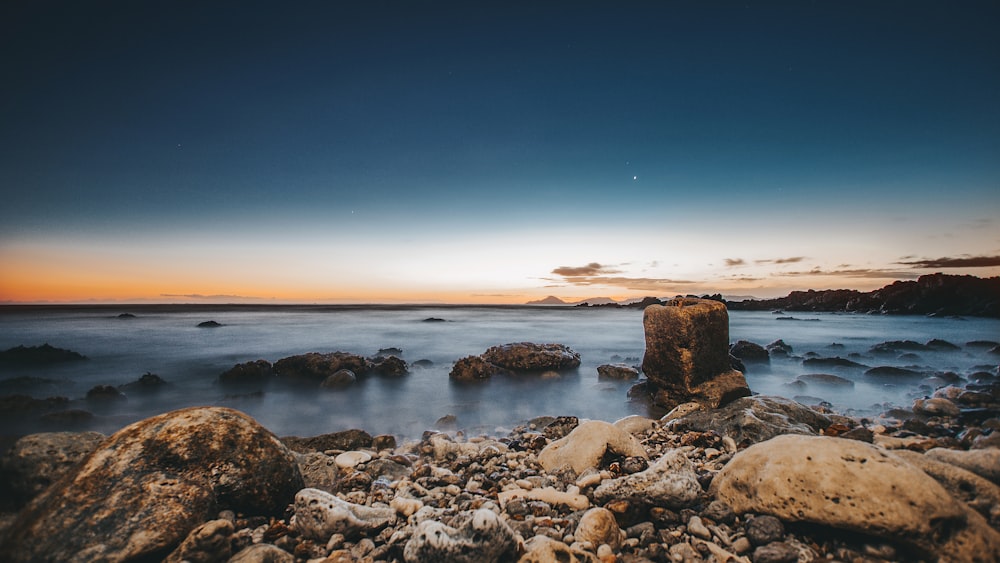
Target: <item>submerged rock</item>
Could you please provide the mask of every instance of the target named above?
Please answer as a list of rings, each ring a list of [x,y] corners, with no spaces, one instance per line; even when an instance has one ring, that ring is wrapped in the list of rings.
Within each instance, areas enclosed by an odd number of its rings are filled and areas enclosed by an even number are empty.
[[[855,383],[848,379],[836,375],[819,373],[814,373],[810,374],[804,374],[797,377],[795,381],[799,381],[811,385],[839,387],[854,387]]]
[[[724,303],[702,299],[679,298],[669,301],[665,306],[651,305],[644,310],[644,323],[646,346],[642,367],[654,392],[652,401],[665,408],[672,408],[683,403],[693,401],[701,403],[711,409],[751,394],[743,374],[730,368],[728,314]]]
[[[729,353],[745,363],[769,363],[770,359],[769,353],[767,349],[760,345],[746,340],[740,340],[730,346]]]
[[[171,552],[196,527],[226,508],[248,514],[280,514],[296,490],[302,489],[302,479],[291,453],[269,432],[252,419],[236,410],[214,407],[195,407],[167,413],[132,424],[108,438],[82,461],[77,470],[35,498],[16,518],[0,549],[13,562],[47,560],[119,560],[160,559]]]
[[[273,365],[264,359],[258,360],[234,365],[234,367],[220,374],[218,381],[222,384],[227,385],[260,385],[269,382],[274,375]]]
[[[520,342],[491,347],[481,356],[483,360],[494,365],[513,371],[531,372],[553,370],[557,371],[577,368],[580,364],[580,354],[561,344],[538,344],[527,342]]]
[[[605,364],[597,367],[598,376],[601,378],[619,380],[636,380],[639,376],[639,370],[632,366],[624,364]]]
[[[412,537],[406,544],[403,552],[405,560],[409,563],[437,562],[442,563],[494,563],[515,556],[518,548],[513,530],[495,513],[486,509],[462,512],[455,516],[450,525],[434,520],[423,521],[415,529]]]
[[[495,375],[507,372],[505,370],[484,360],[478,356],[469,356],[456,361],[449,375],[451,380],[461,382],[468,382],[485,380]]]
[[[345,352],[337,352],[325,354],[313,352],[305,354],[287,357],[277,361],[273,367],[276,376],[283,379],[304,383],[319,384],[327,378],[341,370],[349,370],[357,376],[363,376],[371,370],[372,364],[368,359],[358,355]]]

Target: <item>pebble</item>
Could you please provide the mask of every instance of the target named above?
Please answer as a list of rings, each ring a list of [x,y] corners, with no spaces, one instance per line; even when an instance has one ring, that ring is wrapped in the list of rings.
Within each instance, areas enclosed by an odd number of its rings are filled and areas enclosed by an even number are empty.
[[[335,464],[341,469],[351,469],[362,463],[366,463],[372,459],[371,454],[361,451],[348,451],[335,456]]]
[[[699,516],[693,516],[688,520],[687,528],[689,533],[699,538],[706,540],[710,540],[712,537],[710,530],[705,526]]]

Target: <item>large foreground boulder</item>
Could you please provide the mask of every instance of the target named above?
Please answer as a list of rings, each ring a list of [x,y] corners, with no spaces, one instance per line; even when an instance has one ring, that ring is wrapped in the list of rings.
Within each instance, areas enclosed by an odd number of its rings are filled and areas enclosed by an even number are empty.
[[[826,437],[785,435],[753,446],[737,454],[713,479],[711,491],[738,513],[770,514],[786,522],[802,522],[877,537],[913,551],[918,558],[939,558],[943,561],[996,561],[1000,556],[1000,534],[990,528],[981,516],[950,495],[939,483],[916,467],[891,453],[858,441]]]
[[[6,493],[16,506],[21,506],[45,490],[79,463],[85,456],[93,451],[106,437],[98,432],[49,432],[28,435],[19,439],[0,461],[0,492]]]
[[[751,395],[743,373],[730,368],[728,314],[724,303],[707,299],[679,298],[669,301],[664,306],[652,305],[644,310],[644,323],[646,347],[642,368],[648,379],[654,403],[669,409],[686,402],[697,402],[708,408],[716,408],[740,397]]]
[[[292,454],[276,437],[247,415],[228,408],[193,407],[160,415],[133,424],[112,435],[81,461],[78,468],[33,500],[18,516],[0,547],[7,561],[112,561],[159,560],[169,554],[192,530],[225,509],[249,515],[280,515],[304,484]]]

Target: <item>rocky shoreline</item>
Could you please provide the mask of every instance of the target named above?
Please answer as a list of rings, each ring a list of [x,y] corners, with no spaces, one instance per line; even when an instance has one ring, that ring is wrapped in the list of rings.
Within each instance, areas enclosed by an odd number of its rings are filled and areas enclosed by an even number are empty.
[[[191,407],[148,418],[106,437],[93,432],[55,432],[24,436],[0,459],[0,477],[13,504],[0,519],[0,554],[8,561],[291,561],[361,562],[584,561],[588,562],[703,561],[998,561],[1000,551],[1000,367],[975,381],[946,383],[909,407],[866,418],[842,416],[823,405],[807,405],[783,398],[753,395],[732,365],[724,307],[713,301],[679,300],[670,307],[647,309],[646,396],[671,411],[659,418],[631,416],[612,423],[565,416],[539,417],[500,435],[430,430],[406,442],[356,429],[310,437],[277,437],[241,411],[219,407]],[[492,369],[520,369],[529,358],[544,370],[574,363],[571,352],[557,346],[520,343],[488,349],[481,359]],[[302,369],[338,362],[344,357],[307,357]],[[735,350],[748,363],[758,351],[745,344]],[[310,374],[311,386],[326,379]]]

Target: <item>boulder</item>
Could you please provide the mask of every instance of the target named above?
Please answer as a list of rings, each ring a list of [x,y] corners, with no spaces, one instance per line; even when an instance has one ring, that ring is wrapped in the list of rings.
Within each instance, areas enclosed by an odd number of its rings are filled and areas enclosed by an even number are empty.
[[[225,509],[250,515],[280,515],[303,481],[292,454],[276,437],[247,415],[228,408],[194,407],[163,414],[132,424],[108,438],[82,461],[75,471],[35,498],[18,516],[0,548],[13,562],[48,560],[150,560],[164,558],[196,527]]]
[[[795,434],[814,435],[833,424],[830,418],[802,404],[785,398],[770,396],[756,396],[741,398],[720,409],[709,411],[696,411],[668,422],[668,426],[675,431],[713,431],[722,436],[729,436],[740,446],[764,441],[783,434]]]
[[[320,385],[321,388],[326,389],[340,389],[348,387],[355,383],[357,380],[355,373],[347,369],[341,369],[336,372],[326,377]]]
[[[803,522],[839,530],[870,535],[902,545],[926,557],[937,557],[944,561],[994,560],[1000,556],[1000,534],[990,528],[980,516],[949,495],[943,487],[924,472],[889,452],[861,442],[827,437],[785,435],[750,447],[736,455],[713,479],[710,492],[730,505],[738,513],[770,514],[786,522]]]
[[[219,383],[225,385],[261,385],[269,381],[274,375],[273,367],[270,362],[262,359],[234,365],[234,367],[219,375]]]
[[[532,372],[552,370],[559,371],[579,367],[581,358],[579,354],[562,344],[538,344],[526,342],[522,342],[490,347],[481,357],[487,362],[512,371],[525,372]]]
[[[390,377],[399,377],[407,375],[409,372],[408,364],[403,360],[395,355],[388,355],[390,356],[380,358],[374,362],[373,369],[377,374]]]
[[[538,462],[547,471],[553,471],[567,465],[578,474],[590,468],[599,466],[606,455],[616,455],[620,457],[637,456],[647,458],[645,450],[636,438],[627,432],[616,427],[612,424],[602,421],[587,421],[580,424],[566,436],[547,445],[538,455]]]
[[[808,385],[812,385],[834,387],[854,387],[854,381],[838,376],[830,374],[817,373],[799,375],[795,381],[806,383]]]
[[[933,448],[926,452],[927,457],[965,469],[995,483],[1000,485],[1000,449],[992,448],[969,450],[954,450],[942,448]]]
[[[644,310],[644,324],[646,347],[642,368],[653,390],[653,402],[668,409],[689,401],[699,402],[710,408],[715,408],[750,393],[743,374],[730,368],[728,348],[729,340],[728,314],[724,303],[707,299],[677,298],[664,305],[651,305]]]
[[[312,352],[305,354],[283,358],[275,363],[273,367],[276,376],[293,382],[319,384],[329,376],[343,369],[350,370],[357,376],[363,376],[369,372],[372,366],[369,360],[359,355],[343,352],[337,352],[325,354]]]
[[[787,356],[792,354],[793,350],[792,346],[785,343],[781,338],[772,342],[765,347],[770,356]]]
[[[0,461],[0,487],[6,484],[8,498],[12,500],[16,506],[21,506],[42,492],[77,465],[85,456],[93,451],[106,437],[98,432],[52,432],[27,435],[19,439]]]
[[[493,563],[517,556],[518,542],[512,529],[495,513],[486,509],[477,510],[461,512],[453,518],[450,525],[434,520],[426,520],[417,525],[410,540],[406,543],[403,553],[405,561],[409,563],[420,563],[433,561],[440,563]]]
[[[635,506],[655,506],[678,509],[690,506],[698,501],[702,492],[694,466],[680,450],[671,450],[643,471],[611,480],[606,480],[593,491],[594,502],[602,505],[614,501],[625,501]]]
[[[294,514],[290,522],[290,527],[306,538],[325,543],[334,534],[342,534],[348,538],[355,538],[365,534],[376,534],[390,524],[395,523],[396,513],[395,509],[373,507],[351,503],[325,491],[305,487],[295,495]]]
[[[746,364],[759,363],[769,363],[770,359],[769,353],[767,349],[760,345],[746,340],[739,340],[730,346],[729,353],[739,359]]]
[[[484,360],[478,356],[469,356],[456,361],[449,375],[451,380],[461,382],[467,382],[484,380],[507,371]]]
[[[639,370],[635,367],[624,364],[605,364],[597,367],[598,377],[605,379],[623,380],[626,381],[638,379],[639,375]]]

